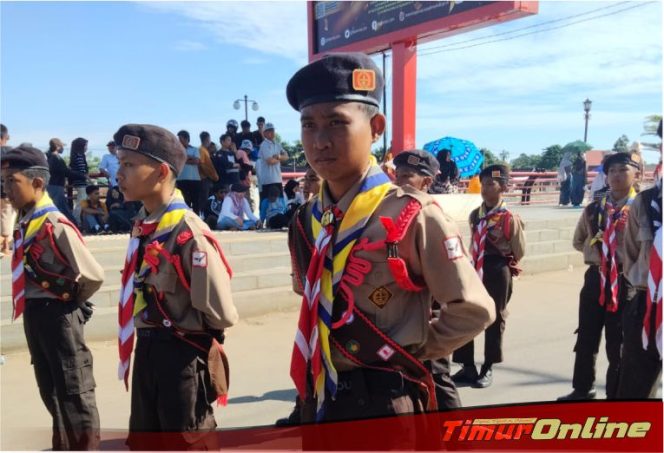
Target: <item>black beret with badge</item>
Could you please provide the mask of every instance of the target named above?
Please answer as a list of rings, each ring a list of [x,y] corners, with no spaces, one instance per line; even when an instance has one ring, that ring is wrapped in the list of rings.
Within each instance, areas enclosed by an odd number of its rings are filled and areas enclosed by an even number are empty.
[[[296,72],[288,83],[286,93],[289,104],[296,110],[300,111],[304,107],[315,104],[329,102],[359,102],[380,107],[384,82],[381,72],[370,57],[362,53],[334,53],[326,56],[305,66]]]
[[[421,175],[435,177],[435,176],[439,170],[439,164],[436,158],[427,152],[422,150],[409,150],[400,152],[393,160],[393,163],[396,168],[405,166],[413,169]]]
[[[123,126],[115,133],[113,137],[117,147],[122,150],[133,151],[147,156],[159,162],[165,163],[169,165],[176,175],[180,173],[185,164],[187,156],[186,152],[183,146],[174,134],[167,130],[158,126],[142,124],[128,124]]]
[[[27,144],[23,144],[2,153],[2,168],[5,168],[21,170],[36,169],[49,171],[48,163],[45,155],[42,151]]]
[[[608,175],[609,169],[612,165],[628,165],[633,167],[637,169],[637,170],[641,170],[642,162],[641,156],[637,153],[631,152],[617,152],[607,156],[604,160],[602,165],[602,169],[604,173]]]
[[[500,182],[506,183],[509,179],[509,171],[508,167],[504,165],[495,164],[486,167],[480,172],[479,176],[480,180],[486,177],[490,177],[494,179],[500,180]]]

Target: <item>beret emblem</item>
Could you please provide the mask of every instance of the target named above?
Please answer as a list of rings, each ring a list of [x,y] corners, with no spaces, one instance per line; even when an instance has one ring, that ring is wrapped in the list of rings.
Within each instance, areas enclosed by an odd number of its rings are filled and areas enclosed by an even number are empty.
[[[137,151],[139,147],[141,139],[139,137],[131,135],[125,135],[122,140],[122,148],[128,149],[130,150]]]
[[[371,91],[375,90],[376,86],[376,74],[374,70],[368,69],[354,69],[352,75],[352,88],[357,91]]]

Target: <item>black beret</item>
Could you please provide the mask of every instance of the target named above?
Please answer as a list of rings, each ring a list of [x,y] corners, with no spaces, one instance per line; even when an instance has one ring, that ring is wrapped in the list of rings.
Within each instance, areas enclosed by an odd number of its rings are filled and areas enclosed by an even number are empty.
[[[641,164],[642,160],[640,155],[638,153],[628,152],[616,152],[618,153],[611,154],[606,157],[603,162],[602,167],[603,172],[608,175],[609,169],[612,165],[620,164],[621,165],[629,165],[634,167],[639,170],[641,169]]]
[[[231,185],[231,191],[234,192],[245,192],[250,189],[249,188],[249,187],[243,184],[239,183],[235,183]]]
[[[163,128],[154,125],[136,124],[128,124],[121,127],[114,135],[114,141],[120,149],[138,152],[170,166],[177,176],[180,173],[185,163],[187,156],[186,152],[183,146],[173,133]]]
[[[22,170],[32,169],[49,170],[48,162],[44,153],[38,149],[26,144],[23,144],[2,153],[2,168],[6,168]]]
[[[439,162],[429,153],[422,150],[409,150],[399,153],[393,160],[394,167],[406,166],[412,168],[422,175],[435,177],[439,169]]]
[[[380,107],[380,104],[384,82],[381,72],[370,57],[362,53],[334,53],[326,56],[305,66],[295,73],[288,83],[286,93],[289,104],[295,109],[299,111],[306,106],[319,103],[341,101],[352,101],[364,103]]]
[[[495,164],[496,165],[491,165],[483,169],[479,174],[480,180],[486,177],[490,177],[495,179],[499,179],[506,183],[509,179],[509,170],[507,166],[503,165]]]

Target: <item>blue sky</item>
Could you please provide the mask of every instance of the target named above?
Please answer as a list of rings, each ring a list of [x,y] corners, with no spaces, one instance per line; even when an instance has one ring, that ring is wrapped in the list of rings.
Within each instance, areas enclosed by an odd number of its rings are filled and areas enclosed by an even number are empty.
[[[0,3],[0,118],[9,128],[13,143],[30,142],[44,149],[50,137],[59,137],[67,143],[79,136],[88,137],[92,149],[101,149],[121,124],[135,122],[158,124],[174,131],[187,128],[193,136],[206,129],[217,139],[229,118],[243,119],[243,110],[233,110],[232,102],[246,94],[261,105],[259,112],[248,111],[252,125],[259,114],[274,122],[278,133],[288,142],[299,138],[299,117],[285,101],[285,86],[291,75],[307,61],[305,2],[4,2]],[[597,149],[609,149],[623,132],[632,140],[639,140],[645,115],[662,113],[662,6],[660,2],[540,1],[540,14],[418,46],[417,146],[446,135],[466,138],[497,153],[504,149],[514,158],[523,153],[539,153],[545,146],[583,139],[583,101],[587,96],[593,101],[588,140]],[[503,33],[575,15],[583,15],[557,23],[559,27],[584,18],[590,21],[486,45],[489,40],[512,36]],[[388,58],[387,84],[392,87]],[[475,47],[458,44],[472,39]],[[645,157],[652,162],[656,158],[652,152]]]

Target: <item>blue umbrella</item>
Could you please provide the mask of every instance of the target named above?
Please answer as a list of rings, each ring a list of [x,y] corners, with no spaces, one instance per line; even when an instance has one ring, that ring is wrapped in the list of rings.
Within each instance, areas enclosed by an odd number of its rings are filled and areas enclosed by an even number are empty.
[[[456,164],[460,172],[460,177],[465,178],[472,177],[480,172],[484,157],[480,150],[470,141],[452,137],[443,137],[443,138],[430,142],[424,145],[424,149],[435,156],[443,149],[451,150],[451,158]]]

